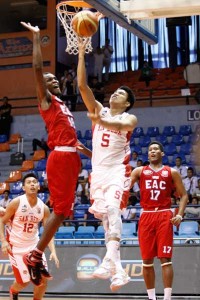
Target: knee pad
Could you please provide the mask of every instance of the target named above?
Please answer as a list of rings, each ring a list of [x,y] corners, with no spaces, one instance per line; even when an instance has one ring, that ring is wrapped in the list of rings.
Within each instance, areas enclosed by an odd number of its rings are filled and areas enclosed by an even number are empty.
[[[119,208],[111,206],[108,206],[107,210],[108,214],[109,229],[108,232],[108,238],[116,238],[120,239],[121,237],[122,227],[121,212]]]
[[[155,266],[154,265],[154,263],[150,264],[146,264],[142,263],[142,266],[148,268]]]
[[[170,262],[162,263],[161,266],[162,267],[169,265],[173,265],[172,264],[171,260]]]

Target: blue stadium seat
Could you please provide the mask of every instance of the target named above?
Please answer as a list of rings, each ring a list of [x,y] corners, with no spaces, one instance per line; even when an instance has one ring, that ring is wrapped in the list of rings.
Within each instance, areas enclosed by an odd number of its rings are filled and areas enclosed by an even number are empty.
[[[174,143],[170,143],[170,144],[164,146],[164,151],[165,155],[170,156],[171,156],[177,153],[177,149],[175,144]]]
[[[160,134],[159,129],[159,127],[155,126],[151,126],[153,127],[148,127],[147,130],[146,135],[151,137],[155,137],[159,135]]]
[[[190,235],[195,234],[193,235],[198,235],[198,229],[199,231],[198,227],[199,229],[198,222],[196,221],[184,221],[183,223],[182,221],[179,227],[179,235]]]
[[[105,238],[105,234],[104,227],[101,225],[99,225],[94,233],[93,232],[94,238],[98,238],[101,239]]]
[[[18,195],[24,193],[23,189],[22,188],[22,181],[18,181],[14,183],[13,184],[10,190],[11,195],[12,194]]]
[[[93,139],[92,138],[92,130],[87,129],[85,132],[84,137],[84,139],[89,140]]]
[[[60,226],[58,229],[58,230],[55,235],[55,239],[74,239],[74,237],[75,227],[73,226]],[[59,245],[68,244],[72,244],[70,243],[74,244],[73,240],[72,242],[66,241],[62,240],[64,241],[56,241],[56,244]]]
[[[87,170],[91,170],[92,169],[91,160],[92,159],[87,159],[87,161],[84,168]]]
[[[46,202],[47,201],[49,197],[49,193],[38,193],[38,198],[40,198],[45,204]]]
[[[185,143],[183,135],[179,134],[176,134],[172,136],[171,143],[173,143],[177,146],[181,145]]]
[[[141,155],[142,153],[142,149],[140,145],[136,145],[132,147],[131,148],[131,152],[135,152],[134,151],[138,153],[138,155]]]
[[[74,232],[74,235],[75,239],[81,239],[86,240],[85,242],[83,241],[82,240],[81,244],[88,244],[87,238],[88,239],[94,239],[94,235],[93,234],[95,231],[95,227],[93,226],[79,226],[77,230],[77,231]]]
[[[175,126],[164,126],[162,134],[167,136],[171,136],[175,134],[176,134]]]
[[[156,136],[156,139],[155,140],[159,142],[164,146],[168,144],[169,144],[168,139],[166,135],[160,135]]]
[[[162,161],[164,165],[169,165],[169,161],[168,156],[167,157],[166,155],[162,157]]]
[[[144,136],[144,131],[142,127],[136,127],[133,132],[132,136],[135,138],[142,136]]]
[[[122,238],[124,238],[129,237],[127,238],[133,237],[137,235],[137,229],[136,224],[138,223],[134,222],[129,223],[123,222],[122,225]]]
[[[81,130],[77,130],[76,132],[77,134],[77,138],[80,139],[82,138],[82,134]]]
[[[148,147],[149,143],[150,145],[151,139],[149,136],[140,136],[139,139],[138,144],[142,147]]]
[[[190,155],[192,151],[192,145],[190,143],[186,143],[181,145],[180,146],[179,154]]]
[[[45,171],[46,169],[47,159],[42,159],[38,161],[36,166],[35,169],[37,171]]]
[[[7,142],[7,135],[2,134],[1,136],[0,134],[0,143],[4,143]]]
[[[179,134],[180,134],[184,136],[188,136],[188,135],[192,134],[192,130],[191,125],[180,125],[179,130]]]

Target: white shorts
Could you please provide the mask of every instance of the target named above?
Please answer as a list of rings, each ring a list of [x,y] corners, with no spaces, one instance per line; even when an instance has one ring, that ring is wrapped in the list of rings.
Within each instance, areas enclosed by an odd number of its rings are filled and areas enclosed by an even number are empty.
[[[14,274],[16,281],[20,284],[30,282],[30,276],[27,267],[23,261],[23,255],[33,250],[36,246],[35,244],[31,246],[26,248],[24,248],[12,247],[12,253],[9,253],[9,258]],[[45,267],[47,268],[47,264],[45,254],[43,254],[43,262]]]
[[[111,168],[109,167],[102,167],[95,170],[91,173],[91,182],[90,193],[91,203],[94,199],[93,205],[89,208],[91,213],[98,213],[102,214],[107,213],[107,207],[111,205],[121,209],[125,206],[126,208],[126,203],[123,204],[125,194],[129,195],[130,185],[130,175],[129,177],[130,172],[127,171],[128,166],[122,164]]]

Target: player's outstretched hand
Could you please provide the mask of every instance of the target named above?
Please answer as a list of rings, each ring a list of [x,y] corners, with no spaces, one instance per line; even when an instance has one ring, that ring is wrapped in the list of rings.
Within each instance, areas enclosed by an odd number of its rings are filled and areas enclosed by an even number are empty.
[[[176,226],[177,226],[181,223],[182,219],[183,218],[179,215],[177,215],[171,219],[171,223]]]
[[[3,255],[8,255],[9,252],[12,252],[11,248],[9,244],[5,239],[3,242],[2,240],[2,242],[1,248]]]
[[[40,32],[40,30],[38,26],[33,26],[29,23],[24,22],[20,22],[20,24],[34,33],[36,33]]]
[[[52,261],[50,260],[54,260],[56,267],[59,268],[59,260],[55,252],[52,252],[50,255],[50,256],[49,260]]]
[[[84,54],[85,54],[85,50],[87,45],[90,41],[90,39],[88,38],[84,38],[78,37],[78,44],[79,54],[83,53]]]

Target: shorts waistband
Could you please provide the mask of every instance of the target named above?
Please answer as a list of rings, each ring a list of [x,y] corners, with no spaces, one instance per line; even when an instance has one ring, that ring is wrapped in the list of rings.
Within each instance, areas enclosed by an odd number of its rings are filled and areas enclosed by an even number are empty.
[[[151,212],[160,212],[165,211],[169,211],[172,209],[168,208],[164,209],[154,208],[155,209],[151,209],[147,210],[149,209],[144,209],[143,212],[148,212],[146,213]]]
[[[56,151],[69,152],[76,152],[76,150],[77,152],[76,147],[61,146],[55,146],[54,150]]]

